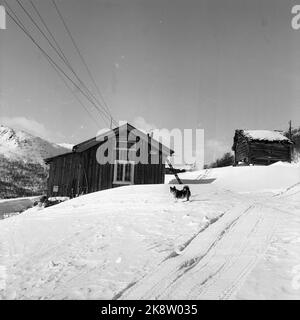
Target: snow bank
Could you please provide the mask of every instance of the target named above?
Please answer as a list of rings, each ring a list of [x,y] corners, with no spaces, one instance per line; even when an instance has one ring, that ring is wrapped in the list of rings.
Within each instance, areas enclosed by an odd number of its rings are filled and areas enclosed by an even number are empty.
[[[261,192],[265,191],[276,192],[286,188],[300,181],[300,168],[293,166],[250,166],[246,167],[235,167],[223,170],[216,169],[215,172],[216,180],[214,184],[220,187],[227,188],[231,190],[242,192]]]
[[[266,167],[231,167],[184,173],[179,175],[194,181],[216,178],[212,184],[190,184],[192,195],[190,202],[175,201],[169,191],[169,185],[142,185],[121,187],[85,195],[46,209],[35,207],[20,215],[0,221],[0,270],[5,270],[5,277],[0,278],[0,299],[106,299],[126,297],[126,288],[147,284],[147,279],[153,275],[157,282],[153,292],[163,292],[164,287],[170,288],[166,292],[174,298],[231,297],[235,290],[242,288],[235,297],[246,298],[261,292],[261,297],[272,297],[268,286],[275,290],[273,297],[280,297],[291,290],[294,268],[298,266],[300,230],[299,199],[299,166],[277,164]],[[261,191],[283,190],[275,195]],[[155,284],[149,281],[149,288]]]
[[[205,226],[231,208],[233,199],[230,193],[219,194],[215,188],[198,186],[191,186],[192,197],[190,202],[174,201],[167,185],[147,185],[122,187],[99,192],[83,196],[46,209],[35,207],[18,216],[0,221],[0,259],[9,273],[6,282],[6,290],[0,293],[0,298],[37,299],[105,299],[114,297],[128,285],[139,279],[171,254],[178,251]]]
[[[199,181],[203,181],[207,180],[217,187],[225,188],[237,192],[277,192],[297,183],[300,182],[300,168],[299,164],[294,164],[284,163],[280,162],[270,166],[254,166],[232,167],[227,167],[205,170],[183,173],[179,174],[180,179],[183,179],[187,184],[190,180],[193,183]],[[174,176],[170,175],[166,178],[166,183],[176,183]]]

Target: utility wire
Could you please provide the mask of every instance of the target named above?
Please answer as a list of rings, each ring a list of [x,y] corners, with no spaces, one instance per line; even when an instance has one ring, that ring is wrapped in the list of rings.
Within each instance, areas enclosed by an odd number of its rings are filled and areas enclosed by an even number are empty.
[[[48,32],[55,44],[57,48],[60,52],[62,56],[63,56],[66,63],[68,65],[72,72],[76,77],[79,82],[88,90],[87,86],[83,83],[82,82],[77,75],[74,69],[71,65],[71,64],[68,60],[62,49],[56,40],[55,37],[47,25],[45,21],[37,8],[34,4],[32,0],[30,0],[30,2],[34,10],[40,19],[42,23]],[[110,119],[112,117],[110,112],[108,110],[107,112]],[[104,108],[101,104],[101,108],[103,108],[104,110]],[[96,101],[98,100],[93,96]],[[105,105],[105,101],[103,101],[104,103]],[[100,104],[99,100],[98,103]]]
[[[75,76],[80,83],[87,91],[86,95],[88,95],[89,93],[89,91],[88,89],[77,75],[73,68],[71,66],[67,59],[64,55],[62,56],[53,45],[46,35],[45,34],[31,16],[28,12],[22,5],[19,1],[20,0],[16,0],[23,10],[33,23],[40,32],[42,34],[49,44],[55,51],[62,60],[69,68]],[[105,122],[101,111],[99,109],[98,111],[104,122]],[[89,101],[91,101],[92,97],[91,99],[90,94],[89,97]],[[98,109],[98,108],[96,105],[95,107]]]
[[[54,42],[57,48],[60,52],[61,54],[64,58],[66,64],[68,64],[70,69],[73,69],[67,58],[64,53],[60,46],[56,40],[54,36],[44,20],[36,6],[34,4],[32,0],[30,0],[31,5],[38,16],[43,25]],[[99,124],[97,122],[93,116],[80,99],[74,92],[60,72],[58,72],[58,74],[65,85],[72,94],[74,97],[80,104],[89,114],[89,115],[95,124],[96,124],[97,128]],[[51,62],[49,59],[48,61],[51,63]],[[53,67],[55,67],[54,64]]]
[[[68,60],[58,43],[55,38],[51,31],[48,27],[45,21],[41,15],[37,8],[34,4],[32,0],[30,0],[31,5],[41,21],[43,25],[54,42],[56,46],[56,47],[60,52],[64,59],[67,64],[70,65]]]
[[[47,59],[52,67],[56,66],[55,67],[54,69],[59,73],[63,74],[81,93],[90,101],[92,105],[98,109],[93,100],[75,83],[66,73],[51,57],[38,43],[32,36],[13,10],[10,8],[6,1],[7,0],[3,0],[3,1],[6,5],[6,7],[12,12],[7,11],[8,16],[12,19],[15,23],[35,45],[43,54]]]
[[[67,82],[66,80],[58,70],[56,70],[59,76],[64,83],[65,85],[74,97],[78,102],[86,111],[96,126],[97,130],[98,129],[100,124],[96,121],[94,116],[91,114],[89,110],[80,99],[74,92]],[[49,59],[46,59],[54,66],[52,67],[56,68]]]
[[[75,71],[72,67],[70,63],[59,46],[59,52],[58,50],[52,43],[47,36],[35,21],[30,14],[26,9],[21,3],[19,0],[16,0],[19,5],[31,21],[43,36],[47,41],[48,43],[52,48],[58,55],[60,58],[67,66],[68,67],[79,82],[84,88],[86,90],[86,94],[90,96],[90,99],[95,99],[96,101],[100,106],[103,110],[103,111],[98,108],[100,107],[95,106],[98,110],[101,115],[102,119],[103,118],[102,113],[107,117],[110,119],[111,115],[105,110],[84,83],[79,77]],[[58,45],[57,41],[55,39],[55,44]]]
[[[80,51],[80,50],[69,28],[66,23],[64,18],[59,9],[55,1],[56,0],[52,0],[53,5],[55,8],[67,32],[72,42],[74,47],[77,52],[89,75],[96,89],[106,108],[107,112],[111,115],[109,108],[106,102],[105,101],[103,96],[92,74],[83,56]],[[113,122],[115,122],[112,116],[111,117]]]

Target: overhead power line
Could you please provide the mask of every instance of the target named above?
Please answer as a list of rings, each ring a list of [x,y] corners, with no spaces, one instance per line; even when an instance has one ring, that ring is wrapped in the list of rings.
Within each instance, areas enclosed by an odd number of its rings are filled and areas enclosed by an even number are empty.
[[[80,50],[69,28],[66,23],[64,18],[57,5],[55,1],[56,0],[52,0],[53,5],[55,8],[72,42],[74,47],[80,58],[87,71],[87,72],[95,87],[98,93],[106,108],[107,112],[111,115],[111,114],[109,110],[109,108],[102,94],[100,89],[95,80],[89,67],[80,51]],[[111,116],[111,120],[116,123],[112,116]]]
[[[3,1],[8,9],[7,12],[8,15],[14,22],[25,34],[34,44],[42,53],[47,59],[52,67],[54,67],[55,71],[62,74],[67,79],[73,84],[73,86],[77,88],[90,102],[96,109],[98,109],[97,105],[95,105],[94,101],[74,82],[72,78],[70,78],[66,72],[56,63],[53,59],[38,43],[33,37],[25,26],[15,13],[13,9],[12,10],[8,4],[7,4],[6,0],[3,0]]]
[[[51,47],[56,53],[62,61],[70,70],[83,88],[85,89],[86,93],[90,98],[90,100],[93,99],[97,102],[94,104],[94,108],[95,106],[103,119],[103,115],[107,117],[109,122],[112,114],[108,113],[97,99],[84,83],[80,78],[71,65],[67,58],[58,44],[56,40],[54,40],[54,42],[58,48],[59,49],[56,48],[36,22],[28,11],[22,4],[19,0],[16,0],[19,5],[34,25],[46,40]],[[48,27],[45,29],[50,31]],[[54,39],[55,39],[52,33],[51,34]],[[34,8],[38,11],[36,7]],[[40,13],[39,16],[41,16]]]
[[[56,40],[54,36],[44,20],[36,6],[34,4],[32,0],[30,0],[30,2],[34,10],[38,16],[43,25],[54,42],[57,48],[60,52],[62,56],[63,56],[65,61],[69,66],[71,68],[72,68],[68,60],[60,46]],[[99,124],[97,122],[94,117],[90,112],[88,108],[86,108],[86,107],[80,99],[74,92],[60,72],[58,72],[58,74],[68,89],[81,106],[85,109],[91,118],[94,123],[96,123],[97,128]],[[49,60],[48,61],[51,63]]]
[[[56,46],[56,47],[60,52],[64,59],[67,64],[69,64],[69,62],[67,58],[62,50],[60,46],[56,40],[50,29],[48,27],[45,21],[41,15],[39,11],[35,5],[34,4],[32,0],[30,0],[31,5],[38,16],[43,25],[52,39]]]
[[[58,70],[57,73],[61,79],[64,83],[67,88],[78,102],[85,110],[88,114],[89,116],[96,126],[97,129],[99,129],[99,124],[95,119],[95,118],[91,113],[89,110],[80,99],[74,92],[66,80]],[[49,63],[53,64],[52,63],[51,61],[47,59],[49,62]],[[55,68],[54,64],[53,67]]]

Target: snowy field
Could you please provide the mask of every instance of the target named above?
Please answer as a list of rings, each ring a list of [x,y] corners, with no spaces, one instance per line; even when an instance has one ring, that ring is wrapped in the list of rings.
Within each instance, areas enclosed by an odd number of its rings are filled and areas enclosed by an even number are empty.
[[[278,164],[268,167],[246,167],[214,169],[181,174],[181,178],[189,182],[192,194],[190,202],[174,201],[167,185],[127,186],[86,195],[46,209],[33,208],[20,215],[0,221],[0,299],[195,299],[300,299],[300,291],[300,168],[295,165]],[[214,182],[205,183],[207,179]]]

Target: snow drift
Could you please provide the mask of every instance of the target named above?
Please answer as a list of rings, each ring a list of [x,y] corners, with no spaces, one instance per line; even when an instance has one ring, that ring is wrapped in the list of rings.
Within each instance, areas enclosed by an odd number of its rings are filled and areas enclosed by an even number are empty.
[[[269,166],[252,166],[228,167],[189,172],[178,174],[183,183],[202,183],[207,180],[216,186],[239,192],[264,192],[262,191],[275,192],[284,189],[300,181],[300,164],[292,164],[280,162]],[[176,179],[172,175],[168,175],[166,181],[169,183],[177,183]]]
[[[299,298],[299,292],[293,286],[293,271],[300,253],[298,244],[300,237],[299,166],[277,164],[269,167],[227,168],[185,174],[186,178],[203,179],[207,176],[213,176],[217,179],[211,184],[190,184],[192,195],[190,202],[175,201],[170,194],[168,185],[153,185],[127,186],[86,195],[43,210],[33,208],[20,215],[0,221],[0,299],[113,299],[142,298],[161,299],[166,297],[171,299],[184,298],[202,299],[267,298]]]

